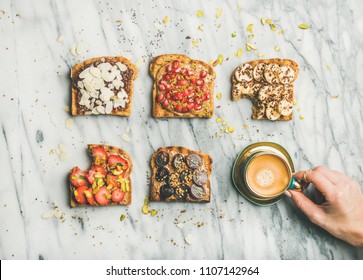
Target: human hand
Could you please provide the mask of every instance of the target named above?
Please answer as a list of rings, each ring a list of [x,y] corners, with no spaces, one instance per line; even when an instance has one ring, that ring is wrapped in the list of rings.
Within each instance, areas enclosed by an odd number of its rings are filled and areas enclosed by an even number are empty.
[[[363,247],[363,195],[359,185],[356,181],[338,171],[334,171],[322,166],[320,166],[306,172],[306,177],[307,181],[314,184],[316,188],[322,195],[326,201],[320,205],[315,204],[301,192],[289,190],[285,194],[290,197],[296,205],[311,221],[329,232],[336,237],[345,241],[354,246]],[[304,170],[294,174],[294,178],[300,181],[304,181]]]

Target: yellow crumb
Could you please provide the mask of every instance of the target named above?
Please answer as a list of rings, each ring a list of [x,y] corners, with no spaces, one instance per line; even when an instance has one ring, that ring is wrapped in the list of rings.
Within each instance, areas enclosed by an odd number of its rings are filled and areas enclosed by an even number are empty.
[[[234,127],[233,126],[229,126],[228,128],[228,132],[231,133],[235,132],[234,131]]]

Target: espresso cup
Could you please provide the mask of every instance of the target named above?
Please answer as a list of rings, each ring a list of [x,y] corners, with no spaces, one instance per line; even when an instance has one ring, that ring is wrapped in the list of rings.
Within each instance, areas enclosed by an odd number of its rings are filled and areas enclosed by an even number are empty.
[[[287,189],[302,190],[302,185],[294,179],[292,169],[287,159],[281,155],[270,151],[260,151],[252,154],[245,159],[245,163],[242,171],[244,183],[250,192],[259,198],[266,199],[275,198],[283,194]]]

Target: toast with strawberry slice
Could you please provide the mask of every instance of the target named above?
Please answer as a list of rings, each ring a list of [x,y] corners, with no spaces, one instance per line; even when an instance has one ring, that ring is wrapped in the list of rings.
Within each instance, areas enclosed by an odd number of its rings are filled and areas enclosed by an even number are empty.
[[[131,158],[128,153],[121,149],[113,146],[89,144],[88,149],[89,153],[92,158],[92,163],[91,168],[86,171],[81,170],[78,166],[71,169],[69,178],[70,182],[70,207],[91,206],[131,205],[132,199],[132,188],[130,175],[132,170],[132,163]]]
[[[193,60],[186,56],[181,54],[168,54],[155,57],[150,64],[149,72],[154,80],[152,96],[153,108],[153,117],[158,118],[170,117],[171,118],[212,118],[214,111],[214,86],[216,75],[214,70],[211,66],[204,62],[199,60]]]

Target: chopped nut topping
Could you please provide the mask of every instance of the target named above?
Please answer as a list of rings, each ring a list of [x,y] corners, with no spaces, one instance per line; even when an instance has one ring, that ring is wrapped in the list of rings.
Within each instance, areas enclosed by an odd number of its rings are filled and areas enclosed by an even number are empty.
[[[197,13],[197,17],[199,18],[204,16],[204,12],[202,10],[198,10]]]
[[[218,19],[221,15],[222,14],[222,10],[223,9],[219,8],[218,7],[216,15],[216,19]]]
[[[308,28],[312,27],[306,24],[300,24],[298,27],[301,29],[310,29]]]

